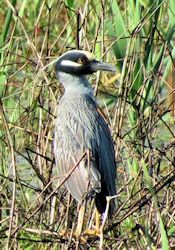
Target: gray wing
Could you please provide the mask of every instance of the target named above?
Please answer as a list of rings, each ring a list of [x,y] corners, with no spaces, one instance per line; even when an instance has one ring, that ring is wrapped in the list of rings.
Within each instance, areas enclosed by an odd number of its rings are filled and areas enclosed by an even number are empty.
[[[58,117],[56,121],[55,127],[54,150],[56,160],[56,164],[59,168],[59,172],[63,179],[66,177],[66,176],[81,158],[86,150],[91,150],[91,145],[92,139],[95,135],[93,129],[95,119],[93,111],[91,111],[95,108],[90,107],[84,98],[77,99],[69,98],[69,102],[65,102],[63,97],[59,107],[58,113]],[[98,192],[100,191],[101,187],[101,177],[98,171],[94,166],[93,161],[90,162],[90,168],[88,168],[86,159],[84,159],[74,171],[65,183],[66,187],[72,195],[77,201],[82,202],[83,199],[89,190],[89,189],[93,189]]]
[[[85,98],[73,99],[68,101],[70,103],[64,102],[64,97],[59,107],[58,118],[55,125],[55,139],[54,148],[56,159],[56,163],[59,168],[60,174],[64,176],[72,169],[82,156],[84,152],[88,149],[91,151],[91,161],[89,170],[87,167],[87,161],[83,160],[75,170],[66,182],[66,186],[74,198],[81,202],[85,194],[88,190],[90,182],[92,188],[99,194],[99,199],[97,198],[97,209],[99,206],[99,210],[105,210],[100,208],[105,206],[100,204],[101,196],[104,200],[107,195],[115,195],[115,159],[113,145],[109,129],[103,118],[97,111],[95,102],[88,96],[83,97]]]

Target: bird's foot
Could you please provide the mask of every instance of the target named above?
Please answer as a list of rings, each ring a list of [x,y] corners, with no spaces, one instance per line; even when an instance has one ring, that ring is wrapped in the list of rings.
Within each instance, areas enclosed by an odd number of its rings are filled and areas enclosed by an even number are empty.
[[[96,236],[100,236],[101,232],[100,228],[95,227],[93,228],[89,228],[84,231],[84,234],[87,235]]]
[[[69,238],[71,233],[69,229],[62,229],[59,234],[60,236],[61,237],[65,239]]]

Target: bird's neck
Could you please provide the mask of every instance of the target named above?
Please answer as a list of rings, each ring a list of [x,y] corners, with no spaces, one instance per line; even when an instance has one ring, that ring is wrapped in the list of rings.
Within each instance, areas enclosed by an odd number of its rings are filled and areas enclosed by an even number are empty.
[[[58,74],[58,78],[61,83],[63,86],[65,90],[65,94],[68,95],[88,95],[92,97],[94,100],[93,90],[86,76],[80,76],[72,75],[65,73],[62,72]]]

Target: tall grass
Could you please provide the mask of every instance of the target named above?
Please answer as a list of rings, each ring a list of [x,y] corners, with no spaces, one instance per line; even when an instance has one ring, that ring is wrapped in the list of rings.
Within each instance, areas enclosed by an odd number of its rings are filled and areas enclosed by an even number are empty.
[[[87,248],[95,249],[101,247],[112,249],[169,249],[175,247],[174,196],[174,134],[175,125],[168,99],[174,90],[169,88],[167,80],[171,70],[174,66],[175,50],[174,42],[175,12],[175,5],[173,0],[165,0],[147,1],[135,0],[116,1],[112,0],[102,1],[69,1],[10,1],[1,1],[0,18],[2,25],[0,39],[0,152],[0,183],[1,187],[0,200],[0,248],[32,249]],[[83,240],[77,242],[73,233],[77,222],[77,204],[61,185],[57,189],[58,175],[54,160],[52,148],[54,122],[58,100],[63,92],[54,74],[52,62],[61,54],[69,48],[79,48],[93,51],[97,58],[115,64],[118,70],[116,77],[109,74],[98,74],[90,78],[102,109],[105,113],[113,134],[115,145],[117,165],[117,186],[118,206],[112,220],[106,221],[101,238],[95,235],[86,235],[84,230],[94,225],[94,202],[88,202],[83,229]]]

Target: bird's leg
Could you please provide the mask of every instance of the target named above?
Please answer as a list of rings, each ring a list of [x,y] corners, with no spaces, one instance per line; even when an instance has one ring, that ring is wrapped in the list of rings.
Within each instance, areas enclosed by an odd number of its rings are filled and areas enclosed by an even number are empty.
[[[70,218],[70,213],[71,215],[70,211],[71,203],[71,197],[69,193],[68,194],[68,204],[66,208],[65,215],[66,215],[64,227],[62,228],[60,232],[60,236],[63,237],[68,238],[70,235],[70,230],[72,223],[72,218]]]
[[[99,232],[100,234],[100,215],[96,207],[95,221],[96,219],[95,224],[95,228],[98,234]]]
[[[99,217],[101,217],[96,207],[95,209],[95,224],[93,228],[89,228],[85,230],[85,234],[92,235],[94,235],[99,236],[101,232],[100,221],[101,218]]]
[[[81,235],[83,226],[84,217],[86,204],[86,200],[85,199],[81,205],[80,205],[78,213],[78,222],[75,234],[77,238],[78,237]]]

